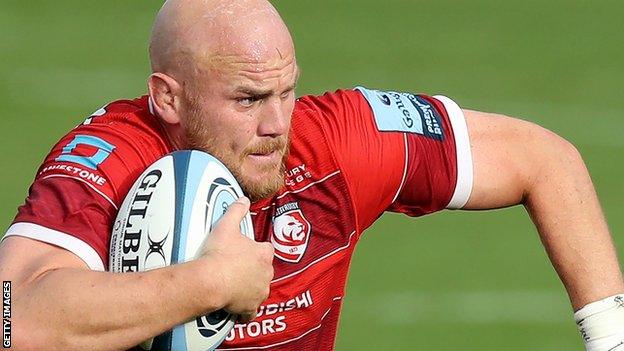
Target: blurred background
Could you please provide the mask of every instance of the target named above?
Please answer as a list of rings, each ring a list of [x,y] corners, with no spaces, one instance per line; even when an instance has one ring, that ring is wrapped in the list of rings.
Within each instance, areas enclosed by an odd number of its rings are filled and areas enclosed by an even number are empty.
[[[462,107],[502,113],[534,121],[568,138],[578,146],[590,169],[620,252],[624,252],[624,219],[622,215],[624,143],[624,47],[622,43],[624,4],[618,0],[506,0],[371,1],[279,0],[273,1],[289,25],[296,43],[302,74],[298,94],[318,94],[325,91],[362,85],[374,88],[447,95],[455,99]],[[417,219],[388,214],[364,235],[353,261],[336,350],[583,350],[565,293],[546,257],[534,228],[522,208],[477,213],[447,212]],[[26,1],[0,0],[0,76],[1,184],[0,223],[6,229],[23,200],[40,161],[59,138],[109,100],[143,95],[148,74],[147,41],[152,21],[161,1],[85,0]]]

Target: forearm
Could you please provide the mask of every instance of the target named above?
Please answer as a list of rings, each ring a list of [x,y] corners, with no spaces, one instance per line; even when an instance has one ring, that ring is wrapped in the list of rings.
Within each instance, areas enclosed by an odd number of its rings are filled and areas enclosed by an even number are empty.
[[[524,204],[535,224],[553,265],[565,286],[575,311],[575,317],[588,351],[600,351],[613,350],[619,345],[624,344],[624,313],[621,307],[623,295],[615,296],[624,293],[624,285],[617,257],[608,228],[588,172],[578,152],[573,145],[551,132],[532,123],[500,115],[464,110],[469,132],[473,163],[474,177],[472,192],[465,209],[482,210]]]
[[[28,285],[15,292],[14,301],[14,324],[16,341],[27,339],[37,350],[41,344],[46,350],[121,350],[129,348],[151,337],[159,334],[193,317],[219,308],[221,303],[216,295],[217,290],[200,284],[196,276],[206,271],[201,267],[202,261],[194,261],[188,263],[142,273],[115,274],[77,269],[64,268],[49,272]]]
[[[624,291],[624,286],[617,257],[608,228],[588,172],[578,152],[568,143],[560,140],[558,149],[546,151],[550,156],[544,156],[543,165],[525,193],[524,203],[539,232],[543,243],[553,264],[568,292],[574,309],[576,310],[589,303]]]

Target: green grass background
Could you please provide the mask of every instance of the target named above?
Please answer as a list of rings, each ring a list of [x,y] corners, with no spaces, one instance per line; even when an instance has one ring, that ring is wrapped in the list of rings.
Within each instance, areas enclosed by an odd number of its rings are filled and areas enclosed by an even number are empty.
[[[624,3],[613,0],[554,0],[496,1],[492,0],[378,1],[279,0],[275,2],[293,32],[303,73],[298,94],[316,93],[356,85],[451,96],[463,107],[502,113],[536,121],[575,142],[587,161],[620,251],[624,250],[622,204],[624,193],[621,177],[624,147],[624,48],[622,44]],[[521,208],[481,213],[449,212],[418,219],[386,214],[365,235],[354,258],[337,343],[337,350],[582,350],[564,290],[549,264],[530,221]],[[0,78],[1,182],[0,221],[7,227],[24,197],[39,163],[57,139],[109,100],[143,95],[148,71],[146,44],[153,16],[161,1],[81,0],[32,1],[0,0]]]

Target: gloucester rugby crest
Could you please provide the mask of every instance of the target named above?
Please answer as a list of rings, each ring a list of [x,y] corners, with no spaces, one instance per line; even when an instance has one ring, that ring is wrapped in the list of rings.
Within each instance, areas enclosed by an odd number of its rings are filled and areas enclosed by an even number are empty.
[[[297,202],[291,202],[277,208],[276,212],[273,218],[273,234],[270,238],[275,249],[275,256],[287,262],[297,263],[301,260],[306,250],[310,235],[311,229],[310,224],[304,216]]]

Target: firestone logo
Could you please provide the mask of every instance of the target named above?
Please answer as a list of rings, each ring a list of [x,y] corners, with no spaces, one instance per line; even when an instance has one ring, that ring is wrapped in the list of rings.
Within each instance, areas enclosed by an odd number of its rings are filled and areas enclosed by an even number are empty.
[[[275,256],[287,262],[296,263],[300,261],[305,253],[309,239],[311,230],[311,226],[303,214],[297,202],[290,202],[278,208],[273,218],[273,234],[270,238],[275,249]]]

